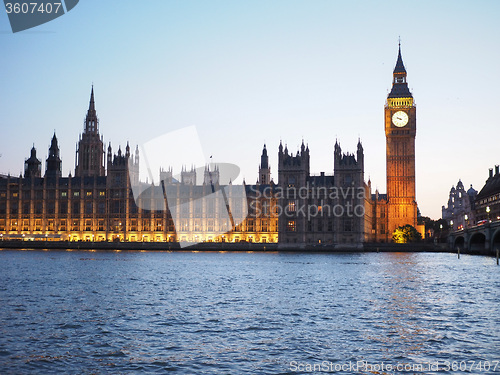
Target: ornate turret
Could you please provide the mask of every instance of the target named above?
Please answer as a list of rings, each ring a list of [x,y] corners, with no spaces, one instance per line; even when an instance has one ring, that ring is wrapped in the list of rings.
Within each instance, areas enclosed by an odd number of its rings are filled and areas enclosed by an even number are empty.
[[[357,150],[357,160],[358,164],[360,164],[361,167],[364,171],[364,150],[362,145],[360,139],[358,139]]]
[[[269,159],[267,153],[266,145],[264,143],[264,145],[261,157],[261,162],[259,168],[259,175],[258,184],[261,184],[266,185],[270,183],[270,174],[271,172],[269,164]]]
[[[205,166],[204,175],[204,182],[202,182],[206,185],[211,185],[212,187],[218,184],[219,182],[219,177],[220,175],[218,166],[213,164],[208,164]]]
[[[46,160],[46,170],[45,177],[60,177],[62,173],[61,168],[61,164],[62,164],[59,153],[58,141],[55,132],[54,133],[49,150],[49,154]]]
[[[108,168],[109,166],[112,162],[113,157],[111,143],[110,141],[109,144],[107,154],[107,158]]]
[[[191,185],[196,185],[196,170],[193,165],[192,167],[191,165],[191,170],[189,171],[184,167],[182,168],[181,175],[181,182],[182,184]]]
[[[41,162],[36,156],[36,150],[34,146],[35,145],[32,146],[30,158],[26,159],[25,162],[25,171],[24,176],[25,178],[36,177],[41,177]]]

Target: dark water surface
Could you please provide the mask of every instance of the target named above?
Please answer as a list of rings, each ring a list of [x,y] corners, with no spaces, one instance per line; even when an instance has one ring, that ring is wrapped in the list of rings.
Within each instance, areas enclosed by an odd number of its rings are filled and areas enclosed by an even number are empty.
[[[500,269],[493,258],[474,256],[427,253],[379,253],[335,254],[147,252],[33,251],[2,251],[0,257],[0,374],[99,374],[103,373],[254,374],[338,373],[440,373],[500,373]],[[399,369],[351,367],[358,361],[366,361],[368,365],[400,365]],[[429,366],[438,361],[440,365],[439,372]],[[425,364],[421,370],[408,367]]]

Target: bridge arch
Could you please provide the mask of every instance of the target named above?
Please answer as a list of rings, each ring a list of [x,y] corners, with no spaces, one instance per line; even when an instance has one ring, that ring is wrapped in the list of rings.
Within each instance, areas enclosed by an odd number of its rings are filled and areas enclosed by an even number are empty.
[[[485,234],[481,232],[477,232],[472,235],[469,242],[469,248],[471,252],[483,252],[486,248],[486,238]]]
[[[491,241],[491,250],[495,252],[497,248],[498,249],[500,250],[500,228],[498,228],[494,233],[492,236]]]

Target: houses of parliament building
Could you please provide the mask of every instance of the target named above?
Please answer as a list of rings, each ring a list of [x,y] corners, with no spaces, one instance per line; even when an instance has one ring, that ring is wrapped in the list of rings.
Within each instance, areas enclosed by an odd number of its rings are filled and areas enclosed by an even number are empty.
[[[110,143],[106,149],[100,134],[93,87],[81,137],[77,144],[75,174],[63,177],[57,136],[53,135],[42,177],[42,162],[37,158],[35,146],[25,161],[24,176],[0,176],[0,240],[130,241],[179,242],[255,242],[292,244],[347,244],[358,246],[365,242],[390,242],[395,228],[407,224],[417,227],[417,208],[415,192],[415,156],[416,108],[406,80],[407,75],[399,49],[392,85],[385,107],[387,194],[372,193],[371,184],[364,179],[364,151],[360,140],[355,153],[344,153],[338,141],[334,145],[332,174],[321,172],[318,176],[310,173],[309,147],[303,142],[299,150],[292,152],[280,143],[278,149],[278,183],[272,179],[267,147],[264,145],[258,168],[258,181],[253,185],[221,184],[219,165],[208,164],[200,169],[183,169],[176,178],[171,170],[161,171],[158,185],[139,181],[140,148],[131,149],[129,145],[114,153]],[[203,173],[203,183],[197,184],[197,174]]]

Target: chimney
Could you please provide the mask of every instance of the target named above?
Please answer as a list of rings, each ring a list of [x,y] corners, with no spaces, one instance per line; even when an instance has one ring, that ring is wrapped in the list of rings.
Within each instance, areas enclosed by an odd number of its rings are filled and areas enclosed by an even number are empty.
[[[499,165],[495,165],[495,175],[498,175],[499,173],[499,169],[500,169]]]
[[[489,171],[489,178],[492,178],[493,176],[493,168],[490,168]]]

